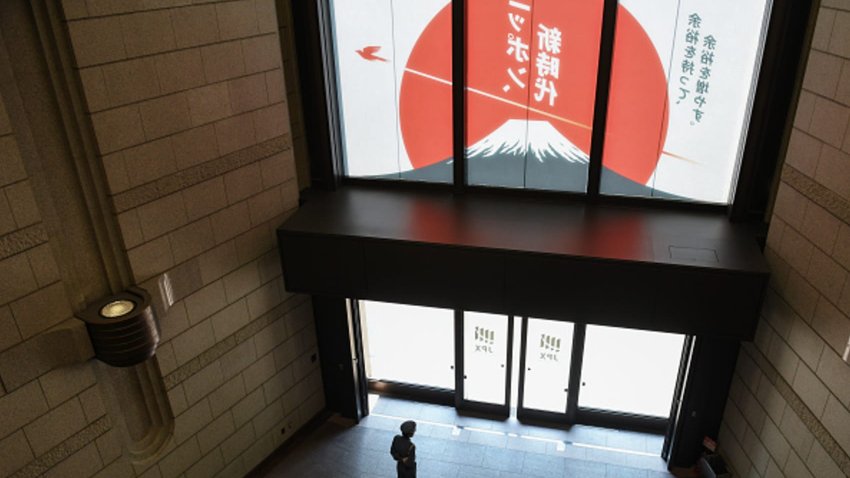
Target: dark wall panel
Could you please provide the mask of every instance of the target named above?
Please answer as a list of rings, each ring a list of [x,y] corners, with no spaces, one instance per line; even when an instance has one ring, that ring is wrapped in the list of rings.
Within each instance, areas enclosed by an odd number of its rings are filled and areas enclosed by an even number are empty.
[[[576,258],[560,258],[543,255],[526,255],[512,254],[506,260],[506,286],[510,311],[516,314],[626,327],[633,327],[637,324],[650,325],[654,308],[655,282],[658,271],[650,266],[639,267],[626,263]]]
[[[757,317],[762,298],[764,285],[757,277],[745,274],[736,274],[685,268],[671,268],[663,273],[655,284],[658,294],[655,315],[659,328],[673,327],[677,324],[683,324],[683,330],[692,335],[704,335],[739,338],[745,340],[753,340]]]
[[[655,260],[629,260],[434,243],[375,237],[371,234],[356,236],[290,231],[284,226],[278,232],[285,281],[288,291],[346,298],[355,298],[564,320],[585,323],[696,335],[752,340],[768,274],[738,260],[738,266],[714,263],[674,264],[664,254]]]
[[[313,296],[313,307],[322,374],[326,405],[327,409],[340,413],[344,417],[355,419],[359,417],[357,406],[358,402],[352,399],[357,397],[358,378],[352,358],[354,356],[351,347],[345,300],[337,298]]]
[[[500,312],[505,310],[505,274],[502,255],[494,252],[463,248],[368,240],[363,243],[364,258],[366,269],[367,291],[365,297],[371,299],[472,310]]]
[[[358,297],[363,294],[365,285],[364,276],[365,271],[362,252],[359,242],[355,240],[328,236],[308,235],[285,233],[278,230],[278,240],[287,291],[342,297]]]
[[[702,441],[705,436],[717,440],[740,346],[738,341],[700,337],[696,337],[683,398],[680,409],[674,417],[675,432],[670,452],[669,462],[672,466],[689,467],[697,461],[702,451]]]

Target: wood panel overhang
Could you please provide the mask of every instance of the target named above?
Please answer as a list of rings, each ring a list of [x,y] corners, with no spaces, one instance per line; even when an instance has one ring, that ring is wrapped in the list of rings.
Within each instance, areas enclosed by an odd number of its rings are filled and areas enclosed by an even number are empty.
[[[748,226],[730,223],[723,213],[586,204],[562,199],[481,194],[455,195],[445,191],[380,189],[349,185],[335,192],[315,194],[277,230],[286,288],[291,292],[375,300],[565,320],[584,323],[752,340],[769,274],[768,267]]]

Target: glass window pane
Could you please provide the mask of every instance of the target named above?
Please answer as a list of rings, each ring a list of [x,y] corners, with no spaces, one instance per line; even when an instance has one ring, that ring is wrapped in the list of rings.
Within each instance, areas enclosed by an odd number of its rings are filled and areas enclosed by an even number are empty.
[[[366,375],[371,379],[399,382],[454,390],[455,386],[454,357],[454,310],[369,301],[360,301],[361,321],[366,359]]]
[[[466,124],[469,184],[582,192],[586,190],[603,4],[603,0],[513,0],[509,1],[471,0],[468,4],[467,126]]]
[[[464,312],[464,342],[463,346],[464,356],[464,399],[471,401],[501,405],[505,405],[508,340],[508,316],[471,312]]]
[[[528,318],[523,403],[524,408],[560,413],[566,413],[574,323]]]
[[[603,194],[659,197],[723,204],[730,202],[732,189],[744,143],[770,4],[768,0],[739,1],[725,0],[706,2],[695,0],[621,0],[617,20],[604,151],[601,190]]]
[[[349,176],[443,182],[452,182],[451,35],[451,2],[447,0],[333,0],[332,7],[334,48],[336,63],[345,172]]]
[[[578,398],[579,407],[659,417],[669,417],[685,337],[683,335],[619,328],[587,325],[581,376],[582,385]]]

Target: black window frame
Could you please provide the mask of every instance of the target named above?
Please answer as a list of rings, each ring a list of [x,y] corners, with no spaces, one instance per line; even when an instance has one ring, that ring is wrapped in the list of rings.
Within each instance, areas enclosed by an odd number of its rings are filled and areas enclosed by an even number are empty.
[[[584,193],[473,185],[467,184],[465,148],[466,104],[465,100],[466,70],[466,0],[452,0],[452,89],[454,174],[452,183],[432,183],[404,180],[346,177],[343,172],[340,122],[336,78],[334,45],[330,34],[330,4],[328,0],[291,1],[297,51],[311,173],[311,189],[331,190],[349,183],[379,188],[430,189],[450,191],[459,194],[495,194],[528,197],[552,197],[592,204],[608,204],[724,213],[733,221],[764,221],[772,198],[776,173],[786,148],[794,112],[818,3],[813,1],[773,0],[757,83],[751,109],[744,150],[733,186],[734,196],[728,205],[649,197],[607,195],[599,193],[618,0],[604,0],[603,19],[587,188]]]

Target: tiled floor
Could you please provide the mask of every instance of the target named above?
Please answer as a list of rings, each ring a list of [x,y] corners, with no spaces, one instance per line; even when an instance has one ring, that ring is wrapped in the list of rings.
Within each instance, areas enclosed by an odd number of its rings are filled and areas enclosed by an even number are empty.
[[[497,421],[458,415],[453,408],[391,399],[383,397],[374,402],[371,415],[355,427],[338,420],[329,420],[290,452],[265,475],[271,477],[395,477],[395,464],[389,454],[389,446],[402,420],[413,419],[419,423],[413,441],[417,445],[418,477],[574,477],[578,478],[629,477],[652,478],[673,477],[666,470],[666,463],[659,457],[663,436],[604,429],[577,425],[566,431],[523,425],[515,420]]]

